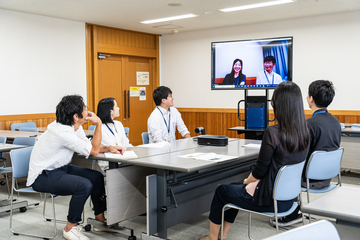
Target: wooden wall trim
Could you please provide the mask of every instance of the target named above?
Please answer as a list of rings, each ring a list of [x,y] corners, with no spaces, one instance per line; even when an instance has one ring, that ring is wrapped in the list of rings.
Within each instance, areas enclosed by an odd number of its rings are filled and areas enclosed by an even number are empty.
[[[186,112],[190,113],[194,112],[213,113],[237,113],[237,109],[231,109],[225,108],[227,109],[217,108],[176,108],[181,112]],[[360,111],[358,110],[329,110],[330,113],[334,115],[339,115],[356,116],[360,116]],[[305,110],[305,114],[307,115],[311,115],[313,111],[309,110]],[[271,108],[269,111],[269,114],[273,114],[273,110]],[[240,113],[244,113],[244,109],[240,109]]]
[[[45,113],[41,114],[31,114],[13,115],[1,115],[0,117],[0,121],[10,121],[15,119],[18,120],[38,119],[52,118],[56,118],[56,117],[55,113]]]

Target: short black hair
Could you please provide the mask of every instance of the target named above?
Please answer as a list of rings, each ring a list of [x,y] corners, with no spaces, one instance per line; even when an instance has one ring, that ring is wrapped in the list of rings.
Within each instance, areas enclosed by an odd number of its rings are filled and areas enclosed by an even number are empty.
[[[114,98],[110,97],[109,98],[105,98],[100,100],[98,104],[97,111],[97,116],[101,119],[102,123],[113,123],[113,121],[111,117],[111,110],[113,110],[115,104],[114,102]]]
[[[309,85],[308,92],[309,97],[313,97],[315,103],[317,107],[321,108],[325,108],[329,106],[331,103],[335,95],[335,92],[334,87],[331,81],[325,80],[317,80],[315,81],[314,81]]]
[[[156,88],[153,93],[153,99],[157,107],[158,106],[161,104],[162,100],[163,99],[167,99],[168,95],[173,93],[172,92],[171,89],[165,86],[160,86]]]
[[[61,100],[56,107],[56,122],[66,125],[72,126],[75,123],[73,118],[74,114],[77,114],[79,118],[83,118],[83,114],[82,113],[84,109],[85,105],[81,96],[77,95],[65,95]]]
[[[264,63],[270,61],[274,63],[272,64],[276,64],[276,60],[275,57],[274,57],[270,55],[268,57],[267,55],[264,59]]]

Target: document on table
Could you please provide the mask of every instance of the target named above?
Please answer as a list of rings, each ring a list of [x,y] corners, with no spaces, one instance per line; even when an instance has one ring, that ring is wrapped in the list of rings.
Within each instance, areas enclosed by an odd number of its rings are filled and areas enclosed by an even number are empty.
[[[183,158],[193,158],[198,160],[202,160],[219,162],[228,160],[232,159],[237,158],[236,156],[222,155],[221,155],[214,153],[191,153],[193,154],[182,155],[178,157]]]
[[[138,147],[154,148],[164,148],[170,146],[170,143],[165,141],[161,141],[163,142],[156,143],[152,143],[140,145],[136,146]]]
[[[242,145],[242,147],[251,148],[256,148],[260,149],[261,145],[262,144],[245,144],[247,145]]]
[[[130,151],[125,151],[122,156],[122,154],[109,153],[105,153],[105,157],[108,158],[125,159],[132,159],[137,158],[137,156],[134,151],[132,151],[128,150]]]

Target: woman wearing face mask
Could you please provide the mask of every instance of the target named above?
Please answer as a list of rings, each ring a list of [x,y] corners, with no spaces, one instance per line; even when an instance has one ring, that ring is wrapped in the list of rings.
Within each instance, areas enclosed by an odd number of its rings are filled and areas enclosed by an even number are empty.
[[[232,69],[231,73],[226,75],[221,85],[244,85],[246,82],[246,75],[245,75],[242,73],[243,63],[241,59],[235,59],[232,66]]]

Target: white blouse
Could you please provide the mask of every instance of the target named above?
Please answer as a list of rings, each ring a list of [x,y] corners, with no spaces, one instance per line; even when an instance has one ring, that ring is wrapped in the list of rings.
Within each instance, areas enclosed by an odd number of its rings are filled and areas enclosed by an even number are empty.
[[[122,123],[119,121],[114,120],[114,124],[102,124],[102,138],[101,145],[114,146],[120,146],[126,149],[128,147],[132,147],[132,144],[129,143],[129,139],[126,136],[124,128]]]

